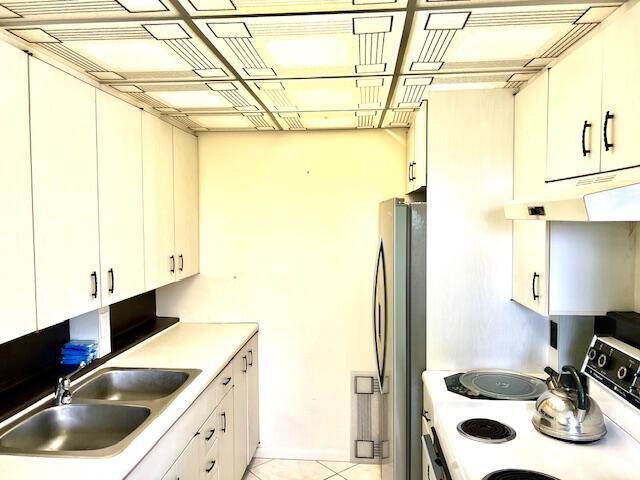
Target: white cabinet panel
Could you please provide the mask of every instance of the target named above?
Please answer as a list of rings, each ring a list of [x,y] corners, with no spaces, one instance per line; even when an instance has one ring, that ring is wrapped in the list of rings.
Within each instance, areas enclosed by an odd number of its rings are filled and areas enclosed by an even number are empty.
[[[248,408],[247,463],[249,463],[254,456],[259,443],[259,382],[258,333],[252,337],[246,348],[248,359],[248,371],[247,388]]]
[[[596,173],[600,170],[601,109],[602,43],[600,36],[595,36],[560,62],[550,70],[549,85],[548,142],[547,179],[554,180]]]
[[[415,182],[413,176],[413,172],[415,157],[415,123],[410,126],[407,132],[406,166],[406,192],[409,193],[415,190]]]
[[[636,5],[603,32],[603,57],[602,118],[609,112],[615,117],[609,119],[607,131],[608,142],[614,145],[610,148],[605,148],[604,138],[602,144],[602,170],[606,171],[640,165],[640,140],[638,136],[638,125],[640,125],[640,93],[637,88],[640,77],[640,40],[638,33],[640,26],[640,5]]]
[[[200,476],[199,467],[198,446],[197,437],[192,439],[180,456],[176,461],[171,468],[162,478],[162,480],[199,480]]]
[[[513,299],[522,305],[544,316],[548,315],[548,262],[549,243],[548,236],[548,222],[522,220],[513,222]]]
[[[220,416],[219,421],[220,431],[218,451],[219,458],[218,475],[219,480],[235,480],[234,467],[234,421],[235,417],[234,412],[234,389],[231,389],[223,399],[219,408]]]
[[[247,464],[247,444],[248,422],[247,414],[248,410],[248,400],[247,396],[249,360],[246,348],[244,348],[233,358],[233,371],[234,385],[233,389],[234,407],[234,476],[235,480],[242,480]]]
[[[142,126],[144,217],[145,273],[145,289],[150,290],[158,288],[174,281],[177,263],[174,251],[174,219],[172,126],[150,114],[142,112]]]
[[[198,187],[198,161],[197,138],[174,127],[173,128],[174,193],[175,217],[175,252],[177,264],[176,273],[176,278],[181,279],[199,273],[199,221],[198,206],[199,202]]]
[[[0,42],[0,62],[3,72],[0,78],[0,91],[2,110],[0,117],[0,142],[2,146],[0,157],[0,217],[4,226],[0,231],[0,262],[2,269],[0,276],[0,286],[2,310],[2,316],[0,320],[0,344],[36,330],[36,316],[33,241],[29,123],[28,56],[19,50]]]
[[[37,295],[38,327],[44,328],[86,312],[100,307],[99,273],[98,191],[97,186],[95,89],[75,78],[30,56],[31,127],[34,233]]]
[[[97,130],[100,243],[102,298],[103,305],[108,305],[144,292],[144,252],[143,219],[141,110],[101,91],[97,91],[96,103],[97,113]]]
[[[425,101],[416,113],[412,124],[407,133],[407,180],[406,193],[412,193],[426,186],[427,168],[427,102]]]

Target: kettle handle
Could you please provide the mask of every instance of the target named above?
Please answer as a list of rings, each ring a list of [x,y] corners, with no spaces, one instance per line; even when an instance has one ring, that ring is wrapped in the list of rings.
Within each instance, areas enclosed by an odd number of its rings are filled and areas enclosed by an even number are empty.
[[[570,365],[566,365],[562,367],[562,371],[565,372],[570,373],[572,376],[576,385],[576,388],[578,392],[577,401],[577,409],[580,411],[586,411],[587,405],[587,394],[583,385],[580,377],[576,368]]]

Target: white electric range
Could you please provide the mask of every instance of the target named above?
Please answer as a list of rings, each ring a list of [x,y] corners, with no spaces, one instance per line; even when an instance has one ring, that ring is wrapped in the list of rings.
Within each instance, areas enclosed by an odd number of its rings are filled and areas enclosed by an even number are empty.
[[[605,416],[607,435],[597,442],[585,444],[570,443],[548,437],[536,431],[531,422],[535,409],[535,401],[517,401],[468,398],[447,389],[445,378],[451,379],[456,372],[427,371],[423,374],[424,392],[423,437],[423,476],[425,480],[525,480],[550,478],[562,480],[640,480],[640,351],[609,337],[594,337],[582,371],[589,376],[589,394],[599,404]],[[487,443],[466,437],[457,429],[461,422],[477,418],[493,420],[510,427],[516,436],[503,443]],[[523,470],[540,474],[516,474],[506,470]],[[626,373],[621,380],[620,373]]]

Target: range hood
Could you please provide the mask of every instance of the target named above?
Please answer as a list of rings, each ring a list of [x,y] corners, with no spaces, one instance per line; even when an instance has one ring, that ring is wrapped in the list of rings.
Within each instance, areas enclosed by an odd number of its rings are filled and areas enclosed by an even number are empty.
[[[608,177],[595,177],[580,180],[572,186],[571,191],[559,192],[550,192],[540,197],[527,200],[519,200],[508,202],[504,207],[506,219],[519,220],[574,221],[584,222],[595,221],[640,221],[640,178],[615,179],[612,175]]]

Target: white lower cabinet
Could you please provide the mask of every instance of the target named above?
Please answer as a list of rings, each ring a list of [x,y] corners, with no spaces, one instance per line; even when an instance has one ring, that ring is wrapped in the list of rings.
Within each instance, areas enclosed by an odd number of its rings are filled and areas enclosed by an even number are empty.
[[[198,447],[198,437],[193,437],[185,449],[170,469],[162,478],[162,480],[195,480],[199,479]]]
[[[249,407],[257,404],[257,339],[257,334],[239,350],[231,361],[128,476],[126,480],[146,480],[152,478],[166,480],[231,480],[242,479],[257,446],[258,415],[249,413]]]

